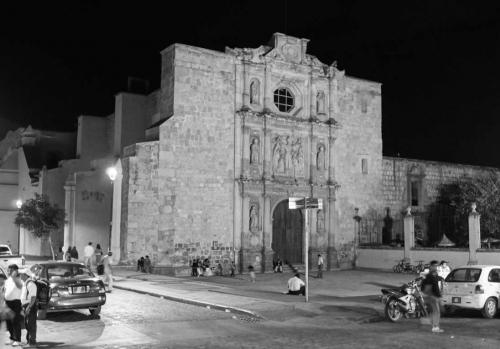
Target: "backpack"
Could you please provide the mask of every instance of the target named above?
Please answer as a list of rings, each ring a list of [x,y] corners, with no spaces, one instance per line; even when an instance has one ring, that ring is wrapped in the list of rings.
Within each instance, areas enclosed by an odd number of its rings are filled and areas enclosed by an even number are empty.
[[[29,279],[28,282],[32,282],[36,285],[37,293],[36,300],[38,304],[38,308],[43,309],[47,306],[50,300],[51,296],[51,291],[49,283],[45,280],[40,280],[42,279],[37,280]]]

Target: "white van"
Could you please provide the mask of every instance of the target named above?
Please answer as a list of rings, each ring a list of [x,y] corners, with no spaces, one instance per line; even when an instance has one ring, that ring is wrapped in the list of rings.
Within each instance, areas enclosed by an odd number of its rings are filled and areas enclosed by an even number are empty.
[[[490,319],[495,317],[497,313],[500,296],[500,266],[494,265],[469,265],[456,268],[446,277],[443,289],[442,301],[446,308],[451,307],[474,309],[481,310],[484,317]]]

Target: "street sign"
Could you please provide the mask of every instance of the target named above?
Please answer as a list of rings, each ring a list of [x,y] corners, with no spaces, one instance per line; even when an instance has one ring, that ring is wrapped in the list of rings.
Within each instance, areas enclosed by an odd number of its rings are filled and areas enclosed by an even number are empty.
[[[294,197],[290,197],[289,200],[289,209],[318,209],[322,210],[323,208],[323,201],[322,199],[314,198],[306,198]]]

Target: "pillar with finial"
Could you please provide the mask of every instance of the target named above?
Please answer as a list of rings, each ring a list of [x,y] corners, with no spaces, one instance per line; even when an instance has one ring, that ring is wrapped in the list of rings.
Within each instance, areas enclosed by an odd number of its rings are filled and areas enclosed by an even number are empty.
[[[468,218],[469,234],[469,258],[468,265],[474,265],[478,264],[477,255],[477,250],[481,247],[480,234],[480,214],[476,210],[477,206],[476,203],[471,203],[471,211]]]
[[[415,244],[414,223],[414,218],[411,213],[411,207],[408,207],[404,219],[404,258],[409,260],[411,264],[411,251]]]

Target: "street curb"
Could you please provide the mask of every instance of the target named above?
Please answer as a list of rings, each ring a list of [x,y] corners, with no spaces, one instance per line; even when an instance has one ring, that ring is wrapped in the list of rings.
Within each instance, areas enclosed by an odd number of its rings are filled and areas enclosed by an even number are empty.
[[[241,315],[248,316],[262,320],[266,319],[261,315],[252,311],[235,307],[230,306],[226,306],[214,303],[206,302],[185,298],[163,295],[158,293],[139,290],[119,285],[113,285],[113,288],[129,291],[141,294],[148,295],[177,302],[182,303],[193,305],[206,308],[219,310],[221,311],[233,313]]]

